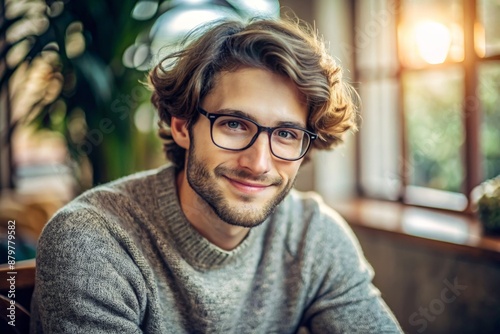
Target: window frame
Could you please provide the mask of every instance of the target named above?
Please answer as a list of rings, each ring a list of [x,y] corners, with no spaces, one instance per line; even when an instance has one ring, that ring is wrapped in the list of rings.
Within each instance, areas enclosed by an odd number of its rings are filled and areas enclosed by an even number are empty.
[[[379,64],[372,68],[362,68],[359,62],[360,54],[353,54],[353,81],[358,83],[361,99],[364,100],[362,91],[367,82],[375,82],[383,80],[394,80],[397,88],[393,98],[393,102],[397,108],[395,116],[399,125],[399,133],[395,139],[399,143],[397,174],[399,178],[398,188],[393,195],[379,196],[373,193],[374,186],[367,183],[364,179],[367,173],[363,164],[370,159],[363,151],[363,136],[369,137],[370,133],[366,134],[362,125],[360,136],[356,141],[357,162],[356,175],[356,187],[360,196],[399,201],[403,203],[427,207],[434,207],[454,211],[462,211],[470,214],[473,210],[469,195],[474,188],[483,181],[481,138],[482,113],[480,97],[476,95],[479,85],[478,78],[479,68],[482,63],[500,60],[500,54],[495,54],[491,56],[481,57],[476,52],[475,44],[474,25],[478,20],[477,9],[479,0],[461,1],[463,18],[464,58],[461,62],[449,62],[417,68],[411,68],[404,65],[401,60],[400,47],[397,34],[402,22],[402,4],[404,0],[388,0],[383,4],[394,9],[394,24],[391,38],[394,39],[397,65],[397,69],[392,72]],[[452,193],[436,189],[416,187],[410,184],[409,170],[411,169],[409,157],[408,134],[406,128],[404,99],[405,93],[402,80],[403,75],[412,71],[425,71],[446,68],[450,66],[460,66],[463,71],[463,99],[461,105],[461,110],[464,139],[464,144],[461,149],[464,178],[461,193]],[[363,53],[363,49],[358,45],[360,39],[357,35],[367,23],[360,20],[361,12],[375,6],[373,2],[354,0],[352,4],[352,27],[354,32],[351,42],[355,49]],[[443,199],[440,203],[433,203],[428,200],[429,191]],[[377,110],[379,116],[382,110]]]

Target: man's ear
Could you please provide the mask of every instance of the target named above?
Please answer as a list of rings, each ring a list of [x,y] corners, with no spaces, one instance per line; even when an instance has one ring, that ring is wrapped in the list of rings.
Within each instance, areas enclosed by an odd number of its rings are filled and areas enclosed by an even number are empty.
[[[175,142],[181,147],[187,150],[190,146],[190,140],[189,131],[187,125],[187,120],[175,117],[172,116],[171,121],[171,134]]]

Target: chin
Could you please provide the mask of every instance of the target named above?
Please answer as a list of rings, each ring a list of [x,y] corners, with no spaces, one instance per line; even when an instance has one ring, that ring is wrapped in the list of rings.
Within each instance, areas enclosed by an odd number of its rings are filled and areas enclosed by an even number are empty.
[[[261,225],[274,211],[277,204],[272,201],[263,204],[253,203],[255,199],[250,199],[246,198],[245,200],[233,201],[225,201],[221,203],[217,203],[213,206],[211,205],[218,217],[223,221],[231,225],[249,228],[255,227]]]

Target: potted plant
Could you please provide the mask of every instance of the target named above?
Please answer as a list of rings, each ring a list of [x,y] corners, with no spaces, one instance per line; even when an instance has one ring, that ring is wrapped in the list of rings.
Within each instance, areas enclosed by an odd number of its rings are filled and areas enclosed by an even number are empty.
[[[478,217],[483,225],[485,234],[500,234],[500,175],[492,179],[486,181],[476,187],[472,192],[471,197],[474,205],[475,211]]]

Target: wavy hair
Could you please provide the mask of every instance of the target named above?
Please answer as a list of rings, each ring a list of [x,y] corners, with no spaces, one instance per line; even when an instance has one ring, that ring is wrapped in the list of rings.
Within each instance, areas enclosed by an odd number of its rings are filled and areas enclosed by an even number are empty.
[[[318,134],[318,139],[313,142],[313,149],[331,149],[342,142],[343,135],[346,131],[356,129],[357,108],[355,101],[356,94],[349,84],[342,81],[342,71],[325,49],[324,43],[310,26],[289,20],[269,20],[263,19],[245,23],[238,21],[224,21],[215,23],[208,28],[193,33],[184,40],[182,49],[165,57],[149,73],[149,85],[153,92],[151,100],[159,114],[159,135],[164,141],[164,148],[167,158],[179,168],[183,168],[186,151],[173,141],[170,130],[172,116],[187,120],[188,128],[192,127],[198,118],[197,107],[214,86],[218,73],[235,71],[244,67],[264,69],[291,79],[306,99],[309,114],[307,124],[308,128]]]

